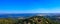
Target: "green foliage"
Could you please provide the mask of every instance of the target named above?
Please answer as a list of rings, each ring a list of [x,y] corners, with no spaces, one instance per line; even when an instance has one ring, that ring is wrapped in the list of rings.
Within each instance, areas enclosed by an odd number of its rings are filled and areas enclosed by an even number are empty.
[[[0,19],[0,24],[13,24],[17,22],[12,19]]]

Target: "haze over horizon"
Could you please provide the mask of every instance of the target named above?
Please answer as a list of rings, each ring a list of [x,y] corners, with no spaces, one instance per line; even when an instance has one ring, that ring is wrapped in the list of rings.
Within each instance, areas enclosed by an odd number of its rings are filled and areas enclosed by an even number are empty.
[[[0,13],[60,13],[60,0],[0,0]]]

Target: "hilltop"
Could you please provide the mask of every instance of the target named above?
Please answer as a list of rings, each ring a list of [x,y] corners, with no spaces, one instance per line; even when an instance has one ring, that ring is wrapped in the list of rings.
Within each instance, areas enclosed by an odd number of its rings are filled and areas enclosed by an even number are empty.
[[[22,19],[20,19],[18,23],[21,24],[58,24],[58,23],[48,18],[46,18],[42,16],[35,16],[25,19],[20,20]]]

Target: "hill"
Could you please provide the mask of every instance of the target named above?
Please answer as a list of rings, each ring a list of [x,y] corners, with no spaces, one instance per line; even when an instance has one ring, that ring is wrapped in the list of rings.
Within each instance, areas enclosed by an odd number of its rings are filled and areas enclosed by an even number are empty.
[[[46,18],[42,16],[34,16],[26,19],[20,19],[18,23],[21,24],[60,24],[48,18]]]

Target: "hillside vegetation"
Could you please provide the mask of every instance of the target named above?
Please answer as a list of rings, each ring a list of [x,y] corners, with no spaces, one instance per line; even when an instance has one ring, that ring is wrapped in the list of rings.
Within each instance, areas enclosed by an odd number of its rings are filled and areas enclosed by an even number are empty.
[[[42,16],[32,16],[34,17],[30,17],[25,19],[18,19],[6,18],[8,19],[4,18],[1,18],[0,20],[0,24],[60,24],[56,21],[54,21],[48,18],[46,18]]]

